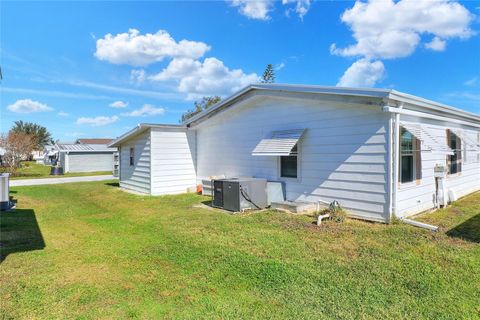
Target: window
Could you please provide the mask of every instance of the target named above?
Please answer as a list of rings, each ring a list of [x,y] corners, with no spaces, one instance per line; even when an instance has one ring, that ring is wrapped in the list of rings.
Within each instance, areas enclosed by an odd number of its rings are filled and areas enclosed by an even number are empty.
[[[400,164],[399,169],[400,179],[401,183],[406,183],[421,179],[421,141],[414,136],[411,132],[402,127],[400,134]]]
[[[132,146],[130,149],[129,162],[130,166],[134,166],[134,149]]]
[[[414,138],[410,132],[403,128],[401,128],[400,149],[401,147],[400,158],[401,163],[400,168],[400,182],[404,183],[413,181],[414,177],[414,154],[413,150]]]
[[[448,146],[452,149],[454,154],[447,156],[447,162],[448,174],[454,174],[458,173],[462,171],[462,142],[460,138],[455,134],[449,130],[447,130],[447,140]]]
[[[298,176],[298,152],[297,145],[296,145],[292,148],[291,153],[291,155],[287,156],[281,156],[280,159],[280,175],[281,177],[292,178],[297,178]]]

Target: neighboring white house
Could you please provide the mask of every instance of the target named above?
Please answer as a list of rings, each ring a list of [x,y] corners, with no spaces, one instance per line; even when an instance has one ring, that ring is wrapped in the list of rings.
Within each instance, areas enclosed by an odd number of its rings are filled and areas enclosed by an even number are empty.
[[[42,159],[43,164],[48,165],[49,165],[53,162],[51,161],[57,158],[58,151],[55,145],[46,145],[44,146],[43,155],[43,161]]]
[[[56,149],[58,156],[59,165],[63,168],[65,173],[72,172],[84,172],[107,171],[113,171],[114,169],[115,154],[117,153],[117,148],[112,148],[105,145],[73,144],[57,144]]]
[[[141,124],[109,144],[120,148],[120,184],[123,188],[154,195],[186,192],[205,178],[222,175],[227,177],[250,176],[285,182],[287,200],[316,202],[336,200],[355,217],[388,223],[393,215],[400,217],[412,215],[436,206],[437,182],[434,176],[434,167],[443,166],[449,170],[445,178],[446,196],[459,197],[480,189],[480,115],[468,112],[393,90],[284,85],[278,84],[261,84],[249,86],[192,118],[182,125]]]

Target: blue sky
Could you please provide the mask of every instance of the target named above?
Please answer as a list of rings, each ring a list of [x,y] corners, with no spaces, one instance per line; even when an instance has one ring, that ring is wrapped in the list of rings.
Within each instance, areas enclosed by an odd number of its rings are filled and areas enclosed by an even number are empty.
[[[57,140],[71,141],[79,137],[115,137],[141,122],[177,123],[182,113],[201,96],[215,94],[225,96],[258,78],[268,63],[275,64],[278,83],[360,86],[391,88],[480,113],[480,7],[476,1],[465,2],[431,1],[368,2],[290,0],[276,1],[267,0],[255,1],[236,0],[200,2],[93,2],[33,2],[5,1],[1,3],[1,64],[3,75],[0,104],[1,118],[1,132],[6,132],[15,120],[33,121],[46,126]]]

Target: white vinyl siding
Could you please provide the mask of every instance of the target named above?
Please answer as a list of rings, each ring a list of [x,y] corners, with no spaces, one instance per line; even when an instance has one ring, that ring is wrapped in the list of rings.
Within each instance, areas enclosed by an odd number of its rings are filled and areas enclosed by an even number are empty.
[[[338,200],[340,204],[356,216],[379,221],[387,221],[389,214],[387,182],[387,132],[389,116],[378,107],[343,102],[293,98],[256,97],[239,103],[231,108],[201,123],[195,128],[197,132],[197,160],[198,180],[213,175],[224,175],[228,177],[243,176],[262,177],[270,180],[285,181],[287,200],[304,200],[314,202],[318,200],[330,201]],[[305,128],[305,132],[299,142],[299,179],[281,178],[279,172],[279,158],[274,156],[251,156],[252,151],[259,141],[273,131],[293,129],[291,128]]]
[[[152,168],[151,183],[151,192],[153,195],[174,194],[187,192],[189,188],[194,188],[196,184],[195,155],[195,131],[187,131],[184,129],[174,129],[152,128],[151,133],[152,148],[151,149]]]
[[[96,153],[88,152],[83,153],[81,152],[71,152],[60,158],[64,161],[68,161],[68,164],[63,168],[67,168],[65,172],[85,172],[108,171],[113,171],[113,152],[94,152]],[[63,152],[60,154],[64,154]]]
[[[150,194],[151,189],[150,184],[150,131],[148,130],[123,143],[122,144],[120,150],[120,186],[126,189],[142,193]],[[134,148],[134,165],[130,167],[130,148]]]
[[[434,208],[434,200],[436,189],[434,174],[434,168],[436,164],[445,166],[447,161],[447,155],[436,153],[426,152],[422,152],[421,160],[422,177],[418,184],[414,183],[409,185],[400,185],[398,190],[397,211],[399,216],[407,216],[419,213],[426,210]],[[448,175],[445,181],[447,190],[453,190],[459,198],[460,197],[475,191],[480,190],[480,164],[471,154],[469,155],[467,150],[468,160],[462,159],[462,171],[456,174]],[[402,120],[406,120],[412,122],[416,121],[424,127],[439,141],[447,141],[447,129],[459,128],[463,129],[466,134],[474,140],[478,134],[478,130],[453,124],[447,124],[433,120],[416,118],[402,115]]]

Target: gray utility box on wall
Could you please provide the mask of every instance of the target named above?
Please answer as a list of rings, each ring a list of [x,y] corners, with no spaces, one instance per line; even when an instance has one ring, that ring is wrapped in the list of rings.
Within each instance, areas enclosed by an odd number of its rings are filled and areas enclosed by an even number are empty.
[[[221,179],[213,180],[213,199],[212,203],[214,207],[222,208],[230,211],[239,212],[248,209],[262,209],[268,206],[267,199],[267,179],[251,178],[229,178],[227,179]]]

